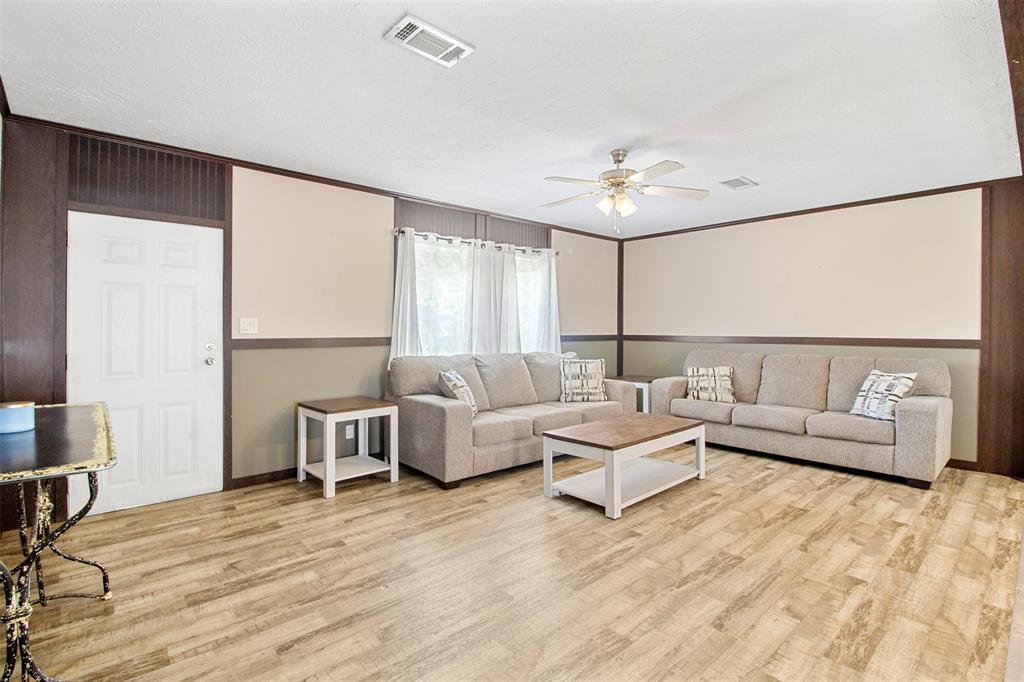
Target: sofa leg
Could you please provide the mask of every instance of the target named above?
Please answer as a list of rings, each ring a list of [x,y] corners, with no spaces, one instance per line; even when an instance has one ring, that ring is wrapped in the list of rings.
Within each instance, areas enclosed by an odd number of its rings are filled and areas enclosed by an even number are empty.
[[[454,489],[459,487],[462,481],[452,481],[448,482],[434,479],[438,486],[444,490],[449,490]]]
[[[930,481],[908,478],[907,477],[906,482],[910,487],[925,490],[929,490],[932,484]]]

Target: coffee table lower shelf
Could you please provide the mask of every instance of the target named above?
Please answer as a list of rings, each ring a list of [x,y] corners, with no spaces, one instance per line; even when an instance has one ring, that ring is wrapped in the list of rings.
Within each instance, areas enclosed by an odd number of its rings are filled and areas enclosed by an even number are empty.
[[[643,500],[682,482],[698,477],[699,471],[694,467],[671,462],[646,458],[639,458],[621,463],[621,507],[625,507]],[[567,495],[581,499],[603,507],[606,503],[605,467],[601,467],[588,472],[557,481],[553,485],[553,490],[558,494]]]

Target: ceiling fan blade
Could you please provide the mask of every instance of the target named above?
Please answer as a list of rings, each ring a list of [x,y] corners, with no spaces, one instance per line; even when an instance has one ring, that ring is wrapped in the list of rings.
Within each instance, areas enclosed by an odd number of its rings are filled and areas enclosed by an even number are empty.
[[[562,182],[595,186],[601,186],[601,181],[555,176],[543,178],[548,181]]]
[[[604,190],[596,190],[591,192],[585,193],[562,199],[547,203],[540,206],[541,207],[550,207],[572,202],[593,196],[601,193]]]
[[[693,200],[702,200],[708,197],[710,193],[708,190],[667,186],[647,185],[642,188],[642,193],[646,195],[659,196],[688,199]]]
[[[637,182],[643,182],[667,174],[680,170],[685,167],[677,161],[665,160],[643,170],[636,172],[627,179]]]

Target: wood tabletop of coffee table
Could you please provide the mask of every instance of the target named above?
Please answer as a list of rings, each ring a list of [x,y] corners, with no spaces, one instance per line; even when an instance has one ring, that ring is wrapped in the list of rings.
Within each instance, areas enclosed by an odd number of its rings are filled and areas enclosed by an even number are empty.
[[[543,433],[545,438],[584,445],[606,450],[617,450],[629,447],[658,438],[690,429],[702,425],[702,421],[682,418],[666,415],[635,414],[550,430]]]

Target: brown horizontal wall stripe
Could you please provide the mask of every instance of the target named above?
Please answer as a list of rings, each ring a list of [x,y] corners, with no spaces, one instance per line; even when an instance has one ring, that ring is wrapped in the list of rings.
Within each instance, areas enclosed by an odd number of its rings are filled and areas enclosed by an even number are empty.
[[[231,349],[236,350],[269,349],[320,348],[347,347],[364,347],[387,346],[391,344],[391,337],[334,337],[330,338],[237,338],[231,339]],[[604,341],[613,341],[618,338],[615,334],[607,335],[563,335],[560,339],[564,342]]]
[[[747,344],[866,346],[926,348],[956,348],[981,349],[981,339],[892,338],[809,337],[728,336],[688,336],[666,335],[623,335],[623,341],[651,341],[689,343],[724,343]]]
[[[618,341],[618,334],[604,334],[602,335],[561,335],[561,342],[578,342],[601,341]]]
[[[390,337],[335,337],[329,338],[234,338],[231,342],[232,350],[263,349],[316,348],[387,346],[391,343]]]

